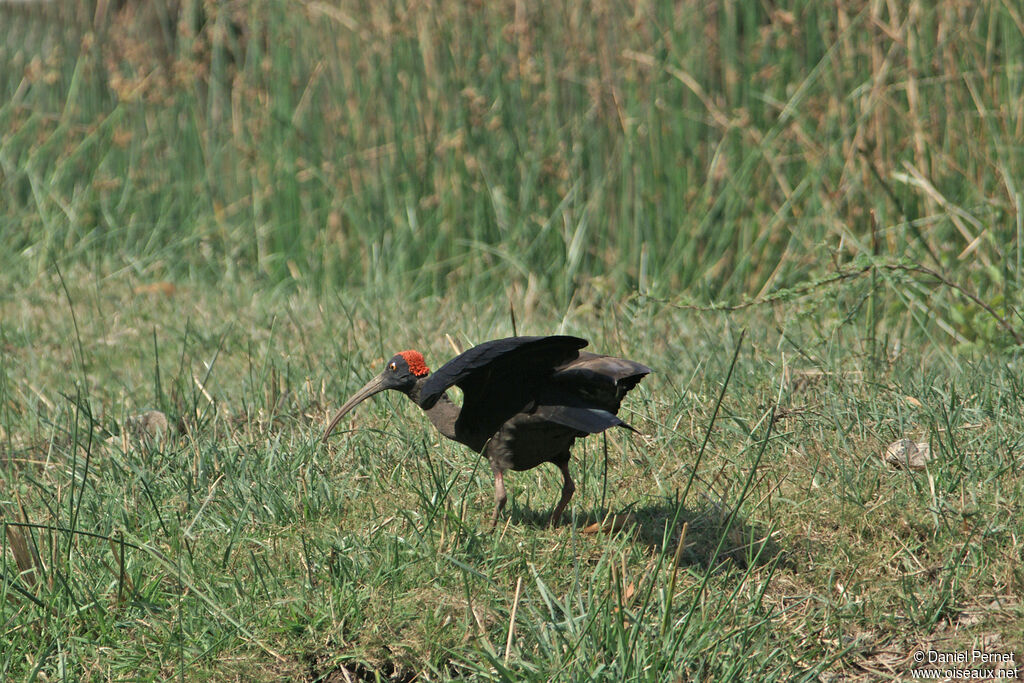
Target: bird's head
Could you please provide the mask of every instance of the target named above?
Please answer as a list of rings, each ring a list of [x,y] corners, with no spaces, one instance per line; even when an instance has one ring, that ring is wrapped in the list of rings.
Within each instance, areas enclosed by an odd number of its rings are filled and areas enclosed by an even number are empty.
[[[388,361],[383,372],[368,382],[341,407],[326,429],[322,440],[326,440],[339,421],[358,404],[370,397],[387,389],[393,389],[408,394],[418,382],[429,374],[429,370],[421,353],[414,350],[406,350],[398,353]]]

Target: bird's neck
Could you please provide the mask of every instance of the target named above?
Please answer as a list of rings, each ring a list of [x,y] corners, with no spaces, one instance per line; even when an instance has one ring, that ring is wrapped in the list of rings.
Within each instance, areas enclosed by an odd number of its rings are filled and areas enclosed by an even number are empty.
[[[445,392],[431,408],[424,410],[428,418],[437,430],[443,434],[446,438],[457,441],[455,428],[455,424],[458,418],[461,409],[449,399]],[[407,394],[412,401],[418,405],[423,380],[419,380]]]

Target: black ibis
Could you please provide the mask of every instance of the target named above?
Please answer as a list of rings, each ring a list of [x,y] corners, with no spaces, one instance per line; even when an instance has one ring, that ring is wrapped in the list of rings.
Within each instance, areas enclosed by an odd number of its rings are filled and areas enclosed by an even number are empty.
[[[589,341],[573,336],[518,336],[486,342],[467,350],[431,373],[419,351],[402,351],[391,358],[382,373],[368,382],[340,408],[324,432],[324,442],[344,415],[367,398],[387,389],[399,390],[425,411],[432,424],[446,437],[466,445],[487,458],[495,477],[495,505],[492,520],[493,529],[507,499],[503,478],[505,470],[527,470],[549,461],[557,466],[565,479],[560,498],[552,513],[549,525],[555,526],[576,488],[569,471],[570,448],[576,439],[617,426],[636,431],[616,416],[624,395],[652,370],[639,362],[581,351]],[[450,400],[445,390],[457,385],[464,394],[461,408]]]

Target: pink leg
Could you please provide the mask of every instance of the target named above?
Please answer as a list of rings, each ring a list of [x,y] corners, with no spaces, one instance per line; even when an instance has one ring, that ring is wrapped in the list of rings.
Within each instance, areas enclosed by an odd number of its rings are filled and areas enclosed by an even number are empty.
[[[507,498],[506,492],[503,480],[503,472],[500,470],[495,470],[495,506],[492,518],[492,522],[491,529],[495,527],[500,514],[506,502]]]
[[[558,465],[563,475],[563,485],[561,497],[552,514],[548,525],[553,528],[558,525],[562,512],[574,494],[575,486],[568,469],[568,462]]]

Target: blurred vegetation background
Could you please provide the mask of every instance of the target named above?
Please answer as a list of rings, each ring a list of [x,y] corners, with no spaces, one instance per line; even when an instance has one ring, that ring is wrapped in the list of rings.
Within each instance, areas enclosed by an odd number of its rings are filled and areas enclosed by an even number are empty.
[[[1019,0],[618,1],[81,0],[0,2],[0,523],[0,678],[52,680],[552,680],[870,680],[907,678],[915,650],[1020,652],[1024,638],[1021,445],[1024,399],[1019,353],[1023,345],[1024,11]],[[598,351],[637,359],[655,369],[623,407],[639,434],[610,433],[575,446],[572,524],[549,532],[538,527],[562,481],[553,467],[517,473],[505,528],[486,533],[494,484],[482,460],[444,439],[400,396],[368,402],[326,445],[319,440],[331,412],[396,350],[415,345],[435,368],[455,347],[511,334],[510,300],[522,334],[584,334]],[[894,469],[886,449],[907,439],[934,454],[923,470]],[[584,534],[608,513],[627,511],[637,524],[625,534]]]
[[[897,325],[904,314],[959,341],[1013,342],[1010,327],[1020,330],[1022,172],[1024,164],[1024,11],[1005,0],[802,2],[358,2],[210,0],[92,0],[84,3],[0,4],[0,240],[5,276],[30,280],[57,260],[104,273],[129,271],[142,280],[291,284],[316,292],[371,288],[383,297],[504,296],[507,285],[567,304],[634,291],[678,303],[729,304],[798,292],[868,256],[895,267],[870,270],[886,316]]]

